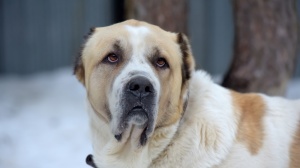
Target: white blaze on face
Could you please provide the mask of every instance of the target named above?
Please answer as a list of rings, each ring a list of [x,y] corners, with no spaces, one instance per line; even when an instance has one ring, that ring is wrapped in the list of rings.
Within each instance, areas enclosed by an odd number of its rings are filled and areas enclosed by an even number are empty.
[[[113,84],[111,93],[109,97],[109,108],[111,111],[112,117],[111,126],[113,134],[119,134],[117,126],[120,121],[120,117],[122,113],[121,100],[124,88],[128,82],[132,77],[132,73],[139,76],[143,76],[149,79],[153,86],[153,87],[157,94],[156,102],[158,102],[158,98],[160,94],[160,84],[158,78],[153,71],[151,63],[148,60],[149,51],[152,51],[149,47],[146,42],[146,37],[152,34],[148,28],[140,26],[138,27],[129,26],[125,26],[125,28],[129,33],[129,37],[128,42],[132,49],[130,59],[119,75],[117,76]]]

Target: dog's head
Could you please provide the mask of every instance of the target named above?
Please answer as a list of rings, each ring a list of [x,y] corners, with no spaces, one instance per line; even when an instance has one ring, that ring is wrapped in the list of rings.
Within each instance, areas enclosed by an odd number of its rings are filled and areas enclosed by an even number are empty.
[[[194,62],[188,41],[185,35],[178,33],[173,33],[165,31],[156,26],[133,20],[129,20],[124,22],[105,27],[91,29],[80,55],[77,59],[74,70],[77,77],[83,84],[86,88],[89,102],[96,114],[109,125],[111,133],[119,141],[121,141],[125,132],[132,132],[139,137],[140,144],[144,145],[155,129],[159,127],[169,126],[179,120],[182,114],[187,95],[187,87],[191,74],[194,69]]]

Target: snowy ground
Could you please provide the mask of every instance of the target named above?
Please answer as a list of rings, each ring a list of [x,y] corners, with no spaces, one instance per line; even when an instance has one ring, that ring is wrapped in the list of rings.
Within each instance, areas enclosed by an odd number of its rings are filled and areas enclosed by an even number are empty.
[[[83,168],[88,167],[85,163],[85,156],[91,152],[88,130],[88,121],[85,109],[84,98],[85,95],[83,87],[77,82],[70,69],[65,69],[50,73],[46,73],[30,76],[25,78],[5,77],[0,78],[0,168]]]
[[[10,77],[0,77],[0,168],[89,168],[85,163],[85,156],[92,152],[88,131],[88,121],[84,101],[85,93],[83,87],[75,78],[69,68],[52,72],[33,75],[23,78],[8,76]],[[300,98],[300,79],[291,82],[286,96],[293,99]]]

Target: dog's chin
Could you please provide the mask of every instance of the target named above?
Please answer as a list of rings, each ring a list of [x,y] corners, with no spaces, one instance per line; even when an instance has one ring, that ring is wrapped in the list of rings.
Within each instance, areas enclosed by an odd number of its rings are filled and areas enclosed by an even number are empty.
[[[119,141],[121,141],[125,138],[130,138],[128,137],[134,138],[138,138],[139,140],[140,145],[144,145],[146,142],[153,129],[153,119],[149,116],[147,112],[144,108],[140,107],[134,107],[128,112],[123,113],[125,114],[119,120],[117,128],[114,134],[115,138]]]

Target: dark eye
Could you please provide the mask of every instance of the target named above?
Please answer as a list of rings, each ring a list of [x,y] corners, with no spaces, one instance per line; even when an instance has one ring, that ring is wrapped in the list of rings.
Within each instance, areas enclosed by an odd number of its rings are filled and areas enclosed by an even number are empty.
[[[156,66],[160,68],[164,68],[168,67],[168,65],[167,61],[163,58],[158,58],[156,61]]]
[[[111,53],[107,55],[105,59],[107,62],[111,63],[115,63],[119,61],[119,57],[115,54],[113,53]]]

